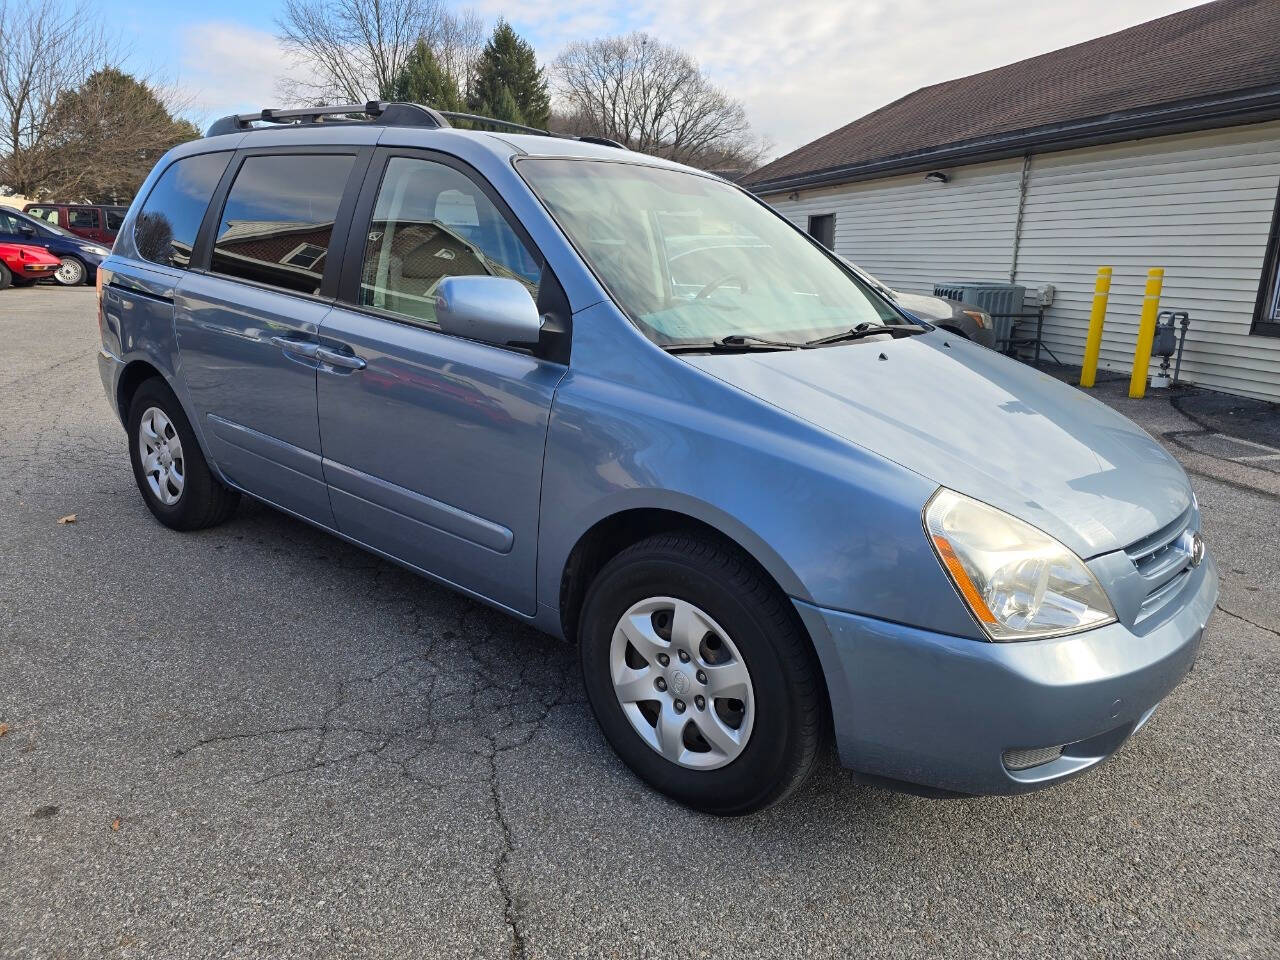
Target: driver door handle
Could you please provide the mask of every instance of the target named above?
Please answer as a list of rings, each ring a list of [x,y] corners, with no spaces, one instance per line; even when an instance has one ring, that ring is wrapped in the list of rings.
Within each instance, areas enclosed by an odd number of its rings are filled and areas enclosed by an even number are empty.
[[[365,360],[358,356],[337,351],[320,345],[314,353],[315,358],[333,367],[349,370],[364,370],[367,365]]]

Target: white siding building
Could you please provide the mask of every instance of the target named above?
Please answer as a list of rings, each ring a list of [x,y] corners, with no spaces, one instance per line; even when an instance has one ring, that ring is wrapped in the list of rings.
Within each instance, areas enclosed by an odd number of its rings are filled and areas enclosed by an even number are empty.
[[[1280,197],[1280,118],[1280,82],[1280,4],[1273,0],[1221,0],[1140,27],[995,71],[921,90],[761,169],[748,184],[801,228],[820,234],[813,219],[834,215],[833,249],[899,290],[930,293],[935,283],[966,281],[1015,282],[1032,290],[1051,283],[1056,295],[1046,314],[1044,342],[1064,363],[1082,360],[1096,271],[1103,264],[1115,269],[1099,368],[1130,370],[1147,269],[1166,269],[1161,309],[1187,309],[1192,316],[1181,379],[1222,391],[1280,402],[1280,291],[1277,284],[1277,204]],[[1156,79],[1128,109],[1096,115],[1097,104],[1110,102],[1108,83],[1132,95],[1133,78],[1119,67],[1144,72],[1142,57],[1121,57],[1126,47],[1179,59],[1191,47],[1212,65],[1193,90],[1175,77]],[[914,142],[909,153],[874,156],[877,141],[892,147],[901,128],[930,131],[937,143]],[[1238,62],[1242,32],[1271,49],[1270,86],[1259,64]],[[967,102],[964,137],[949,137],[944,117]],[[1100,80],[1101,63],[1121,61]],[[950,178],[944,183],[924,176],[935,171]],[[1168,50],[1171,35],[1185,49]],[[1037,89],[1035,98],[1011,93]]]

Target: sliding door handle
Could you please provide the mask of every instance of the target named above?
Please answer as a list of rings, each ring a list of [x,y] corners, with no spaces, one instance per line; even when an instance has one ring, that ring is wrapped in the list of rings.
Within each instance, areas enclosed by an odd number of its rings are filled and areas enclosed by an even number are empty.
[[[365,360],[360,357],[321,346],[314,353],[315,358],[333,367],[349,370],[363,370],[367,365]]]

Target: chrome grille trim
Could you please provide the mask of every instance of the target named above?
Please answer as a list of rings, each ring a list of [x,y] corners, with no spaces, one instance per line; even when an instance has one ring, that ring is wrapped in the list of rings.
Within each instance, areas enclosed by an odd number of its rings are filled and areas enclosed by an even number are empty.
[[[1124,549],[1147,587],[1146,593],[1140,604],[1137,618],[1139,622],[1156,612],[1168,601],[1174,597],[1189,577],[1192,564],[1192,555],[1186,544],[1188,531],[1193,532],[1198,525],[1195,508],[1193,504],[1171,523]]]

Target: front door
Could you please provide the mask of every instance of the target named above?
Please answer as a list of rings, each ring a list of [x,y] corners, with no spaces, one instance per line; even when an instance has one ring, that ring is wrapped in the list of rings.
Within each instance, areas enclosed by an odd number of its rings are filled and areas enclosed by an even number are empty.
[[[66,208],[67,229],[80,236],[96,242],[101,242],[102,226],[100,212],[97,208],[85,206],[70,206]]]
[[[331,244],[342,244],[334,229],[352,207],[342,203],[356,163],[355,153],[258,152],[243,157],[212,231],[212,249],[207,271],[192,271],[181,280],[175,299],[175,319],[183,377],[214,461],[231,482],[257,496],[304,517],[329,525],[333,524],[320,461],[321,448],[316,411],[317,332],[332,303],[324,288]]]
[[[567,368],[524,351],[488,345],[444,334],[435,322],[434,288],[447,275],[490,274],[519,279],[536,299],[542,274],[540,258],[496,199],[463,169],[422,155],[381,156],[366,190],[353,230],[364,230],[363,242],[347,246],[360,261],[358,279],[350,274],[356,306],[337,305],[322,323],[321,340],[340,356],[336,363],[321,362],[317,384],[324,467],[337,526],[343,533],[462,588],[525,614],[534,614],[538,516],[544,448],[554,389]]]

